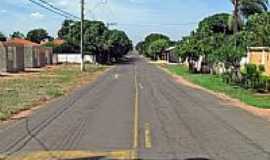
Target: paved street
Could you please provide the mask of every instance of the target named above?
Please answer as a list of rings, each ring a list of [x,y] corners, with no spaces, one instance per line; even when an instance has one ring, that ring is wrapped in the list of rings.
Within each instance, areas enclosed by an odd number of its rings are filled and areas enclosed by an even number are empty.
[[[61,98],[36,111],[29,118],[0,126],[0,154],[12,154],[24,152],[43,151],[81,150],[86,151],[97,152],[134,150],[136,158],[149,159],[174,159],[205,158],[215,160],[270,160],[270,123],[243,110],[231,106],[208,93],[176,83],[168,74],[138,57],[130,57],[129,63],[118,65],[100,78],[96,82],[78,90],[67,97]]]

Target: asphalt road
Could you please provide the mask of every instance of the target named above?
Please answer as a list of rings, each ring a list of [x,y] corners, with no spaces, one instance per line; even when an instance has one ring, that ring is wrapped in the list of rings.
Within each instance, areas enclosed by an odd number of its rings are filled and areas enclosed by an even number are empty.
[[[118,65],[96,81],[76,91],[69,96],[61,98],[34,112],[29,118],[6,124],[0,126],[0,153],[9,155],[26,152],[45,151],[64,151],[79,150],[95,152],[117,151],[134,150],[133,158],[152,159],[175,159],[204,158],[214,160],[270,160],[270,123],[245,111],[238,108],[232,107],[209,93],[177,84],[168,74],[142,59],[137,57],[131,57],[129,63]]]

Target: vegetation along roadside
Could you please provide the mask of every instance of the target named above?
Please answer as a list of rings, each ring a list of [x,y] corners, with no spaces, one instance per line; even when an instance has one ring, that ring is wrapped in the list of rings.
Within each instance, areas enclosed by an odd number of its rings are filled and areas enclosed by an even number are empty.
[[[94,80],[105,71],[108,67],[103,66],[99,66],[87,64],[86,67],[86,72],[79,72],[80,65],[69,64],[65,65],[54,66],[51,68],[47,68],[41,71],[30,73],[25,74],[20,76],[18,75],[3,77],[0,80],[0,120],[5,120],[11,117],[15,114],[20,112],[42,104],[47,101],[54,98],[67,94],[71,90],[79,86],[90,82]]]
[[[160,66],[166,69],[171,73],[177,75],[178,75],[191,82],[198,85],[213,91],[223,93],[228,96],[238,99],[246,104],[265,109],[270,109],[270,96],[265,94],[259,94],[255,91],[252,89],[246,89],[239,86],[226,83],[222,76],[218,75],[204,74],[193,74],[189,71],[187,67],[183,65],[168,65],[164,64]]]

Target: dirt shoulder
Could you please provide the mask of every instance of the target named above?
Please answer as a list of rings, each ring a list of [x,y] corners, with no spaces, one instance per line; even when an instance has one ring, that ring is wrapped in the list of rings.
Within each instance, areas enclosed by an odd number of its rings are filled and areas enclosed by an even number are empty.
[[[111,68],[112,67],[89,65],[86,66],[86,72],[80,72],[80,66],[73,64],[64,65],[50,66],[44,68],[27,70],[16,74],[6,74],[0,77],[0,122],[4,122],[24,118],[30,115],[32,111],[37,109],[57,98],[63,96],[70,94],[72,91],[92,82]]]

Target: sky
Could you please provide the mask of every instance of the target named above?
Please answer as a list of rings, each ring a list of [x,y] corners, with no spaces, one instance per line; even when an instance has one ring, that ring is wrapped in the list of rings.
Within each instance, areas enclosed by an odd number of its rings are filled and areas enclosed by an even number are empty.
[[[86,18],[92,20],[101,20],[107,23],[115,23],[118,25],[110,26],[111,29],[117,29],[124,30],[134,42],[137,42],[144,39],[144,37],[151,33],[162,33],[168,35],[173,40],[178,40],[182,37],[188,34],[197,27],[198,22],[205,17],[218,13],[227,12],[231,12],[232,8],[229,0],[85,0],[86,5],[85,10]],[[1,0],[0,5],[0,32],[4,33],[6,36],[15,31],[20,31],[25,34],[30,30],[36,28],[45,28],[51,36],[57,36],[57,32],[61,26],[61,24],[65,18],[50,12],[32,3],[28,0]],[[71,13],[76,16],[80,16],[80,0],[46,0],[55,6]]]

